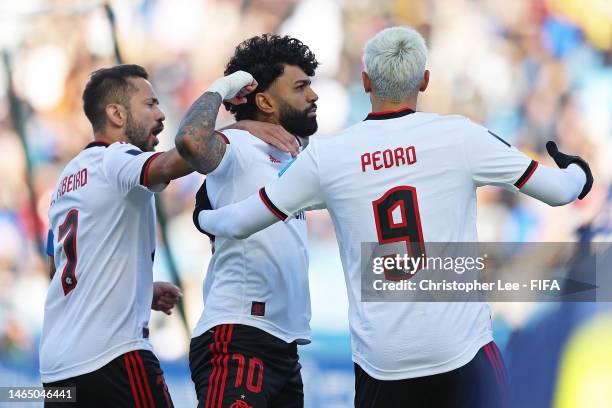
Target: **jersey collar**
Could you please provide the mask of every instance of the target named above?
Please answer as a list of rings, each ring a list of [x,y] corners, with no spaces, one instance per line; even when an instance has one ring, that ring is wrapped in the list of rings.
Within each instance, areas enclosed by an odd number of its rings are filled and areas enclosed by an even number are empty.
[[[93,139],[95,140],[91,142],[84,148],[87,149],[93,147],[99,147],[97,146],[107,147],[110,145],[109,143],[101,139]]]
[[[380,120],[397,118],[405,116],[410,114],[415,113],[415,110],[409,107],[405,107],[397,110],[384,111],[378,112],[370,112],[364,120]]]

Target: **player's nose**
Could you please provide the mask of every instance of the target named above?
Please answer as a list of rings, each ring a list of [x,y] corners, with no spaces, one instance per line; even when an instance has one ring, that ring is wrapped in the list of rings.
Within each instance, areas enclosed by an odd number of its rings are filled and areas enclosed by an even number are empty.
[[[309,87],[308,89],[309,91],[307,95],[308,101],[309,103],[313,103],[317,101],[318,100],[318,96],[316,92]]]
[[[163,111],[159,108],[157,108],[157,110],[155,120],[158,121],[163,122],[165,119],[165,115]]]

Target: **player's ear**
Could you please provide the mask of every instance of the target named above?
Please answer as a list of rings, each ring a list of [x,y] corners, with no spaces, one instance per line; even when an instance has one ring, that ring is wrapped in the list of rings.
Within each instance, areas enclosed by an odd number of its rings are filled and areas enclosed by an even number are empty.
[[[362,71],[362,79],[364,90],[366,93],[370,93],[372,89],[371,79],[370,79],[368,74],[364,71]]]
[[[419,90],[420,92],[424,92],[427,88],[429,81],[430,76],[430,72],[429,70],[425,70],[422,81],[421,82]]]
[[[119,104],[108,104],[105,108],[106,119],[115,127],[123,127],[127,119],[127,113],[126,108]]]
[[[272,97],[266,92],[260,92],[255,95],[255,104],[259,110],[266,114],[271,114],[275,112],[276,108],[275,103]]]

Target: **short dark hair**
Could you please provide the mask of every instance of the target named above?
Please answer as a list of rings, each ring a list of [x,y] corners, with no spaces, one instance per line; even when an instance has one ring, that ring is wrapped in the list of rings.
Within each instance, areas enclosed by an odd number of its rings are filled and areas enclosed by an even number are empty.
[[[106,68],[98,69],[91,74],[82,96],[84,112],[91,123],[94,131],[99,131],[104,129],[105,123],[105,108],[110,103],[118,103],[129,108],[129,100],[132,93],[136,89],[126,79],[130,77],[140,77],[148,80],[148,73],[143,67],[133,64],[125,64]]]
[[[257,108],[255,102],[255,95],[260,92],[266,91],[270,86],[284,71],[284,64],[298,66],[309,76],[314,76],[316,68],[319,64],[311,50],[299,40],[288,36],[283,36],[265,34],[247,39],[237,46],[234,55],[227,64],[224,74],[228,75],[239,70],[245,71],[251,74],[258,83],[256,90],[248,95],[246,103],[236,106],[226,103],[226,108],[235,115],[236,120],[253,119]]]

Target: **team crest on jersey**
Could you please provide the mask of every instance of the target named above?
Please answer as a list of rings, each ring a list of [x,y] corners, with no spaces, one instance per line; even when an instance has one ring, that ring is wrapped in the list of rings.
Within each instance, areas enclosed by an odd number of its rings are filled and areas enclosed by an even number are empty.
[[[265,316],[265,302],[259,302],[253,301],[252,304],[251,311],[251,315],[258,316]]]
[[[248,405],[245,401],[241,400],[236,400],[235,402],[231,404],[229,408],[253,408],[252,406]]]

